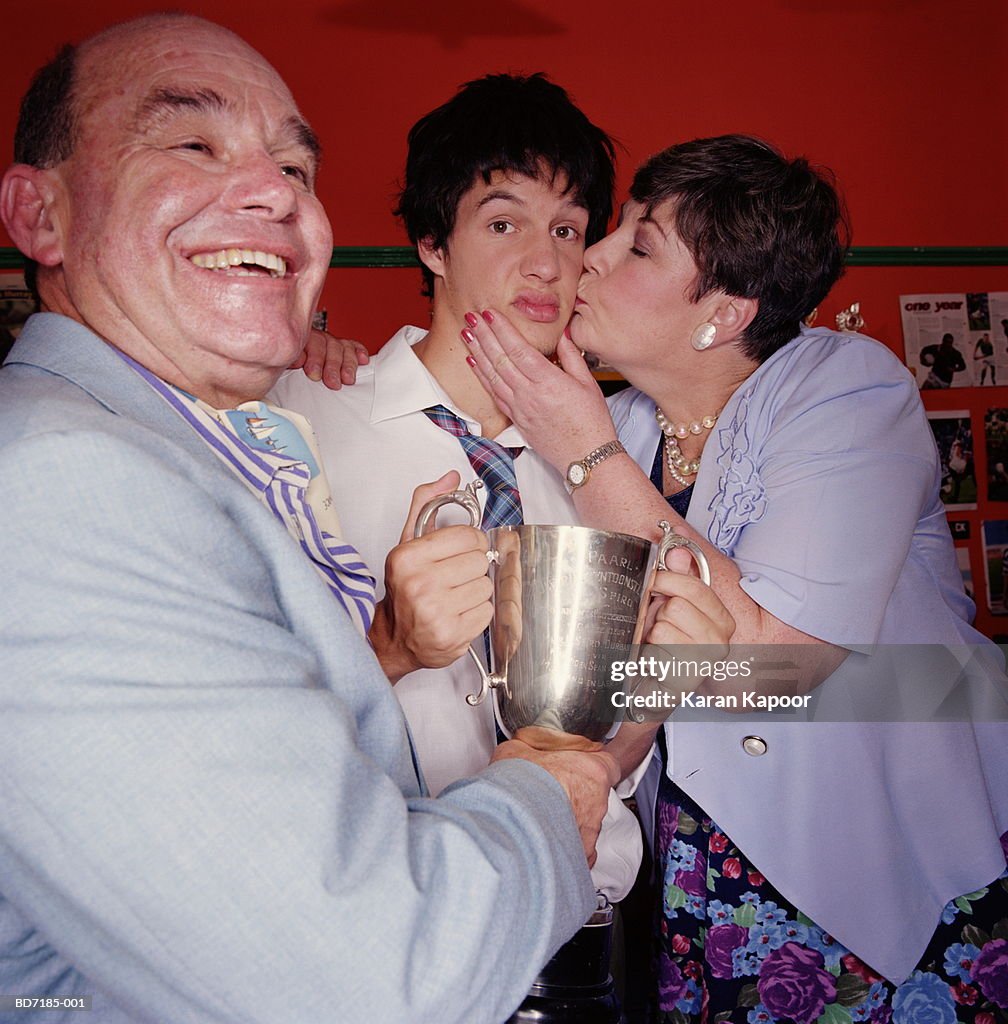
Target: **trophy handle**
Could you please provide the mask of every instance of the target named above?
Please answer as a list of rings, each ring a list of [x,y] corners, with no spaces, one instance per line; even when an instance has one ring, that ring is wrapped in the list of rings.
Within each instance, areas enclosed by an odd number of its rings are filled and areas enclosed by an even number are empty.
[[[436,529],[436,515],[438,510],[448,504],[455,504],[466,510],[469,514],[472,526],[478,528],[482,517],[482,512],[477,496],[478,490],[484,486],[480,479],[475,479],[464,488],[437,496],[423,506],[418,516],[414,532],[414,538],[418,538]],[[506,679],[501,675],[487,672],[471,643],[467,649],[480,675],[481,683],[479,692],[465,696],[467,704],[474,707],[480,705],[493,687],[506,687]],[[488,564],[496,560],[496,552],[487,551]]]
[[[683,547],[687,549],[697,566],[701,581],[706,585],[710,586],[710,571],[708,561],[701,548],[692,540],[676,533],[668,521],[662,520],[657,524],[663,532],[663,536],[659,544],[656,562],[656,570],[668,570],[665,561],[668,552],[678,547]],[[645,721],[645,715],[628,708],[626,713],[628,718],[635,723],[639,724]],[[638,683],[630,693],[635,696],[638,689],[642,683]],[[635,640],[638,644],[640,640],[638,635]]]
[[[482,514],[476,494],[483,487],[482,480],[475,479],[463,489],[454,491],[437,496],[423,506],[418,516],[414,531],[414,539],[418,538],[436,528],[436,513],[442,507],[448,504],[457,504],[469,513],[472,526],[479,527]]]
[[[706,585],[710,586],[710,571],[708,561],[701,548],[693,541],[675,532],[668,521],[663,520],[658,523],[663,532],[663,536],[659,544],[657,559],[657,567],[662,570],[666,570],[665,559],[669,551],[678,547],[683,547],[687,549],[697,566],[701,581]]]

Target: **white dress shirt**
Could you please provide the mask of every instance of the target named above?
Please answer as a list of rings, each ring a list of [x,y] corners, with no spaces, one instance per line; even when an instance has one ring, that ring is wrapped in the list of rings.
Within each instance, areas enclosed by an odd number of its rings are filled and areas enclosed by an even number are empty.
[[[284,375],[271,394],[277,402],[306,416],[315,429],[343,532],[378,577],[378,597],[384,596],[383,566],[388,553],[399,541],[414,489],[454,469],[460,473],[463,486],[477,477],[458,439],[428,419],[423,410],[440,403],[464,420],[472,434],[481,435],[481,426],[455,405],[411,349],[427,332],[409,325],[396,333],[367,366],[359,368],[356,385],[333,392],[296,371]],[[464,698],[479,691],[479,675],[470,657],[464,656],[445,669],[421,669],[402,678],[394,688],[406,715],[420,764],[432,795],[454,781],[486,767],[497,742],[491,700],[473,709]],[[513,425],[494,438],[500,445],[525,448],[514,464],[526,524],[576,524],[576,511],[559,475],[531,449]],[[611,899],[621,899],[635,879],[642,852],[639,828],[632,814],[612,792],[592,878]],[[438,526],[470,521],[463,510],[448,506],[438,512]]]

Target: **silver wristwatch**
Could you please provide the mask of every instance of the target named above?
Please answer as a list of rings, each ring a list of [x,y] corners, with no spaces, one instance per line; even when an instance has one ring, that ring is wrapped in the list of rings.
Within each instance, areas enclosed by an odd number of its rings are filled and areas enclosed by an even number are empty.
[[[568,466],[565,477],[565,485],[569,494],[586,483],[593,468],[611,456],[625,452],[624,446],[617,440],[613,440],[593,450],[581,460],[573,462]]]

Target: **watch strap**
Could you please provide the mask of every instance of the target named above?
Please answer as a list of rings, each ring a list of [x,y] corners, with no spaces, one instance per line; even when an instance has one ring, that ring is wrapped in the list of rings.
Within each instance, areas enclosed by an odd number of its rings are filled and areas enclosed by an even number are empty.
[[[625,448],[619,440],[614,440],[596,448],[587,455],[582,461],[585,468],[589,471],[611,456],[625,452]]]
[[[612,440],[592,450],[582,460],[571,463],[566,474],[565,483],[569,492],[572,492],[586,483],[590,475],[592,469],[613,455],[625,452],[625,448],[619,440]],[[572,473],[575,468],[580,469],[582,472]]]

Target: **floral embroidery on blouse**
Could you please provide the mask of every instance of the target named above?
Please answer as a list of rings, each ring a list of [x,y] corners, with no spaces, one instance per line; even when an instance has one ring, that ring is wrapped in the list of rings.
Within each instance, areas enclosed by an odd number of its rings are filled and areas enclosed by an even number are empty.
[[[750,441],[746,422],[751,389],[741,398],[730,424],[717,430],[717,437],[722,451],[716,461],[720,474],[718,489],[709,507],[713,517],[708,528],[708,540],[722,551],[731,554],[740,532],[748,523],[760,521],[766,511],[766,492],[753,461],[749,454]]]

